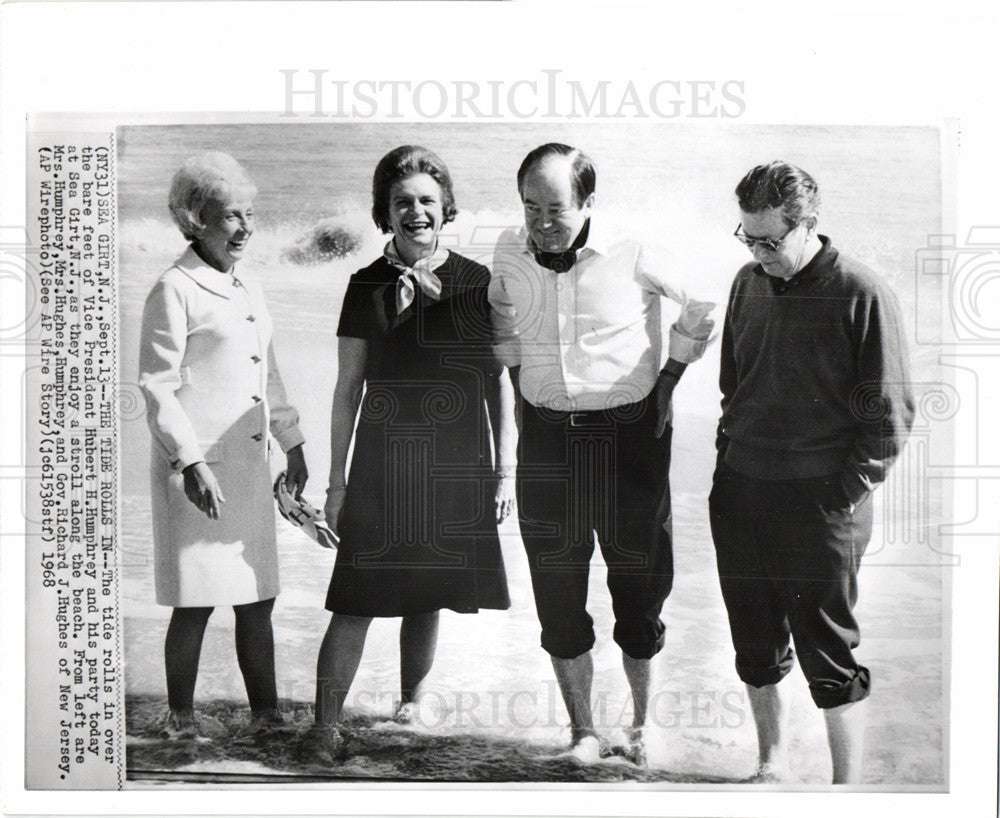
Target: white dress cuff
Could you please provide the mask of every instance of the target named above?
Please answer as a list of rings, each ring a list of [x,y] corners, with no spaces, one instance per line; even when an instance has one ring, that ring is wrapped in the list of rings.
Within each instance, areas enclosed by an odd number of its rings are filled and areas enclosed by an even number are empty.
[[[204,454],[198,446],[193,446],[189,445],[181,448],[181,449],[174,458],[170,460],[170,465],[176,472],[180,472],[187,467],[195,463],[206,460]]]
[[[670,328],[669,351],[669,357],[681,363],[690,364],[700,359],[704,354],[709,343],[709,339],[695,339],[682,334],[676,324]]]
[[[287,452],[291,449],[304,443],[305,439],[298,427],[293,425],[281,431],[274,435],[276,441],[277,441],[283,452]]]

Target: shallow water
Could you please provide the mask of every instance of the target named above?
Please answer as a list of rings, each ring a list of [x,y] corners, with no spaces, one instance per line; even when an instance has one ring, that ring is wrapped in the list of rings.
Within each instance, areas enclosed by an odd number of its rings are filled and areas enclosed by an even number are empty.
[[[254,750],[235,743],[246,706],[232,643],[232,611],[216,610],[206,636],[195,701],[223,725],[219,740],[201,754],[160,746],[147,735],[165,697],[161,646],[170,610],[153,603],[148,477],[149,439],[135,382],[141,303],[155,279],[183,249],[183,241],[164,214],[169,174],[197,148],[224,148],[246,162],[258,185],[258,227],[241,271],[260,276],[275,324],[275,346],[288,394],[300,410],[311,477],[306,494],[318,506],[326,483],[329,405],[336,376],[336,321],[348,276],[379,254],[383,242],[366,215],[371,172],[380,154],[399,143],[421,142],[439,151],[452,168],[461,213],[445,240],[487,263],[497,230],[519,222],[513,177],[522,153],[541,142],[559,138],[585,147],[599,163],[599,215],[675,250],[679,268],[698,290],[723,301],[733,273],[748,256],[731,236],[736,219],[731,190],[748,166],[778,156],[800,162],[824,184],[826,229],[844,249],[882,271],[897,288],[911,328],[918,293],[912,277],[913,254],[940,225],[937,135],[927,129],[622,127],[562,124],[554,126],[360,126],[273,128],[127,128],[119,168],[123,506],[121,519],[130,766],[157,769],[317,771],[306,762],[289,764],[275,748]],[[587,770],[535,759],[567,741],[566,719],[538,633],[526,562],[515,526],[504,526],[502,541],[512,600],[511,610],[466,616],[443,612],[438,658],[428,684],[435,712],[415,730],[384,727],[396,697],[398,620],[374,622],[346,714],[356,727],[355,754],[328,775],[465,780],[632,780],[715,783],[739,780],[753,771],[756,740],[744,692],[735,674],[725,613],[719,593],[706,509],[718,412],[717,349],[689,369],[677,393],[672,472],[676,581],[663,612],[667,645],[656,658],[649,772],[614,763]],[[890,787],[943,784],[946,737],[946,561],[929,540],[942,513],[940,499],[915,496],[922,459],[907,456],[877,500],[875,533],[861,572],[862,658],[873,675],[865,782]],[[279,694],[290,723],[305,726],[313,697],[315,655],[328,618],[322,607],[334,557],[279,519],[278,536],[283,588],[274,613]],[[600,558],[592,568],[589,606],[599,638],[594,653],[598,727],[612,740],[631,716]],[[793,771],[805,786],[830,779],[822,721],[797,670],[785,683],[791,695]],[[351,256],[312,264],[293,261],[318,223],[328,220],[357,234],[361,248]],[[939,378],[932,350],[915,347],[916,381],[927,385]],[[925,421],[920,446],[945,447]],[[907,196],[900,202],[898,179],[908,179]]]
[[[443,612],[438,659],[427,682],[430,710],[396,756],[381,743],[377,725],[391,717],[398,694],[398,620],[375,620],[345,713],[357,723],[357,752],[370,753],[372,743],[379,744],[379,765],[366,770],[374,778],[436,777],[465,780],[552,780],[735,781],[751,773],[755,759],[755,736],[745,694],[733,670],[727,623],[718,588],[706,518],[698,494],[675,495],[676,583],[662,615],[667,625],[666,645],[654,662],[656,677],[651,708],[650,771],[627,767],[586,771],[538,762],[533,756],[554,752],[568,741],[567,721],[546,656],[539,646],[526,564],[516,535],[504,537],[504,552],[512,594],[511,611],[463,615]],[[896,786],[941,784],[944,734],[940,568],[863,568],[858,613],[864,631],[860,654],[875,679],[871,703],[865,783]],[[278,540],[285,588],[275,606],[276,663],[282,707],[300,728],[308,723],[314,691],[314,662],[327,617],[322,607],[332,557],[281,521]],[[161,646],[169,611],[150,604],[151,571],[137,564],[127,572],[126,674],[129,697],[159,714],[164,704]],[[595,620],[599,644],[595,648],[595,717],[602,735],[617,741],[632,716],[619,654],[611,639],[612,618],[600,559],[592,567],[589,609]],[[236,669],[230,610],[216,611],[207,632],[196,697],[199,706],[230,722],[246,717],[245,695]],[[791,696],[793,771],[802,784],[821,784],[829,779],[823,723],[797,670],[784,683]],[[226,733],[208,756],[223,770],[248,755],[243,747],[226,748],[234,734]],[[168,769],[187,768],[159,751],[135,750],[144,768],[157,763]],[[514,745],[527,751],[496,770],[492,758]],[[450,748],[444,768],[434,758],[443,742]],[[129,704],[129,735],[141,733]],[[274,766],[315,774],[312,766]],[[352,774],[339,766],[334,775]]]

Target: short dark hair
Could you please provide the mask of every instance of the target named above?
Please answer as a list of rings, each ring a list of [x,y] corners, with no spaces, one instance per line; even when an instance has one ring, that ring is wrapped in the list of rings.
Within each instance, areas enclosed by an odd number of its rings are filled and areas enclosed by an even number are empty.
[[[391,189],[394,184],[410,176],[423,173],[432,177],[438,184],[442,192],[443,220],[442,224],[446,224],[454,220],[458,212],[455,203],[452,179],[446,165],[434,152],[420,146],[404,145],[394,149],[381,158],[374,172],[372,187],[372,217],[377,227],[385,234],[392,232],[389,214]]]
[[[596,191],[596,169],[591,159],[580,150],[561,143],[547,143],[534,149],[524,158],[517,174],[518,194],[523,197],[523,187],[527,175],[550,158],[558,156],[571,158],[572,166],[572,185],[576,207],[580,206]]]
[[[735,189],[740,209],[747,213],[757,213],[770,208],[781,208],[783,218],[789,227],[795,226],[812,213],[819,213],[820,197],[817,183],[808,173],[794,165],[780,161],[773,161],[765,165],[758,165],[746,174]]]

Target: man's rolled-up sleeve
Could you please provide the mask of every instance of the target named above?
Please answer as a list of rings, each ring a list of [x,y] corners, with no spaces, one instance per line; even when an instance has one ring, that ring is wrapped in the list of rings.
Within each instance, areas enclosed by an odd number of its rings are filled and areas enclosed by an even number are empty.
[[[688,364],[696,361],[703,357],[711,339],[711,330],[703,337],[693,337],[687,334],[676,323],[671,326],[668,348],[668,356],[678,362]],[[714,304],[709,304],[710,308],[714,308]]]
[[[711,315],[716,306],[715,302],[691,297],[684,285],[683,276],[678,272],[679,266],[671,254],[660,248],[644,246],[639,251],[637,270],[640,284],[648,290],[681,305],[680,314],[669,330],[668,357],[684,364],[693,363],[701,358],[710,344],[715,323]]]

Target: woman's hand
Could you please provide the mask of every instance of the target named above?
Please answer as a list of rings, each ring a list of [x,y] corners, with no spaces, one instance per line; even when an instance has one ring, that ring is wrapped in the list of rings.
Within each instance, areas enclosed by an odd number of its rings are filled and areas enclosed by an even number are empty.
[[[308,473],[301,444],[289,450],[286,455],[287,461],[285,487],[289,494],[293,496],[296,500],[300,500],[308,478]]]
[[[219,520],[221,515],[221,503],[225,502],[218,481],[206,462],[200,461],[186,467],[183,471],[184,487],[185,495],[197,508],[205,513],[210,519]]]
[[[346,486],[331,487],[327,490],[324,511],[325,520],[327,525],[339,539],[340,535],[339,530],[339,518],[342,511],[346,494]]]
[[[496,514],[497,523],[501,523],[514,513],[516,509],[516,487],[514,475],[506,476],[501,475],[498,479],[495,496]]]

